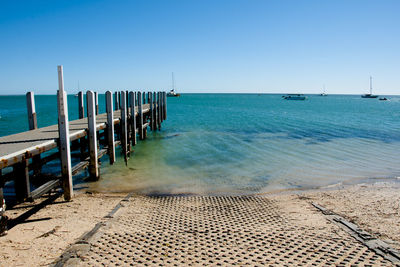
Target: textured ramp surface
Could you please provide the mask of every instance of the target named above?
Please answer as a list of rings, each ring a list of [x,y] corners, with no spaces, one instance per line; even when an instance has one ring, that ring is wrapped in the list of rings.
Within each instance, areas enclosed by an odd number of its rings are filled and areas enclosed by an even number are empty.
[[[88,254],[80,257],[82,266],[100,266],[104,265],[127,266],[147,265],[154,266],[211,265],[215,266],[246,265],[263,265],[268,264],[281,265],[369,265],[390,266],[391,263],[380,257],[336,226],[330,224],[322,218],[319,225],[298,224],[293,216],[281,211],[273,200],[263,197],[247,196],[235,197],[205,197],[197,196],[195,197],[134,197],[118,212],[106,227],[102,227],[90,241],[91,248]]]

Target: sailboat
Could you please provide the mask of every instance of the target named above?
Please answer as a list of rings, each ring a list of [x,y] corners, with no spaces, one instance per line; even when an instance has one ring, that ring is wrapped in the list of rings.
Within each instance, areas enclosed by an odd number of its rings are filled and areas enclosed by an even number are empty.
[[[180,94],[175,92],[175,87],[174,74],[172,71],[172,89],[167,93],[167,97],[179,97],[180,95]]]
[[[370,93],[368,94],[361,95],[362,98],[376,98],[379,96],[377,95],[373,95],[372,92],[372,76],[370,76]]]
[[[326,92],[325,91],[325,84],[323,87],[323,93],[319,94],[321,96],[327,96]]]

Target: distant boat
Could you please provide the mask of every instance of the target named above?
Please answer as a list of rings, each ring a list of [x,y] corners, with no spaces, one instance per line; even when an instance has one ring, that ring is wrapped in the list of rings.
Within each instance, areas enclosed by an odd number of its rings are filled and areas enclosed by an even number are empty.
[[[372,92],[372,76],[370,76],[370,92],[369,94],[365,94],[360,97],[365,98],[376,98],[379,96],[377,95],[373,95]]]
[[[384,101],[389,100],[385,97],[381,98],[379,98],[379,100]]]
[[[172,71],[172,89],[167,93],[167,97],[179,97],[180,95],[180,94],[175,92],[175,88],[173,87],[175,87],[174,82],[175,84],[174,78],[174,74]]]
[[[281,96],[284,98],[282,99],[289,100],[305,100],[308,98],[302,94],[288,94],[285,96]]]
[[[325,93],[326,89],[325,91],[325,84],[323,87],[323,93],[319,94],[319,96],[327,96],[326,91]]]

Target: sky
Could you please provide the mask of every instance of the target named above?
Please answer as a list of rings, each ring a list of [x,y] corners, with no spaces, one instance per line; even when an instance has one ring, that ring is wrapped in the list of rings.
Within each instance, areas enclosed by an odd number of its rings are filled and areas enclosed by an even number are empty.
[[[400,94],[400,1],[378,0],[314,0],[164,0],[88,1],[76,0],[60,1],[24,0],[16,1],[0,0],[0,94],[23,94],[31,89],[37,94],[55,94],[57,89],[57,65],[63,65],[65,88],[69,94],[78,92],[78,83],[81,90],[169,90],[171,86],[171,72],[175,73],[176,91],[183,93],[321,93],[325,84],[327,94],[361,94],[369,91],[369,75],[373,76],[374,94]]]

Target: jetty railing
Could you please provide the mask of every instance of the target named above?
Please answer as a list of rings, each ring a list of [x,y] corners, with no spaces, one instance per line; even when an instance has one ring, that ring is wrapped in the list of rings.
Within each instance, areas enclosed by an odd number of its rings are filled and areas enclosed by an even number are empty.
[[[145,92],[119,91],[115,92],[107,91],[105,95],[106,113],[99,115],[98,94],[92,91],[86,91],[86,109],[87,117],[85,118],[84,92],[78,92],[78,98],[79,120],[68,121],[68,110],[67,95],[64,89],[63,68],[58,65],[58,73],[59,89],[57,93],[58,124],[45,127],[38,129],[34,93],[29,91],[26,95],[28,115],[29,131],[11,135],[0,138],[0,203],[3,203],[4,196],[3,189],[8,182],[14,181],[15,197],[18,202],[31,201],[61,186],[66,200],[73,198],[73,176],[88,168],[89,178],[95,181],[100,178],[100,168],[99,159],[108,154],[110,165],[116,161],[116,147],[120,146],[122,155],[126,163],[133,151],[133,147],[137,144],[137,134],[140,140],[146,139],[148,128],[154,131],[161,130],[161,124],[167,117],[166,92]],[[60,161],[61,171],[57,174],[44,173],[42,168],[49,162]],[[36,188],[31,189],[33,180]]]

